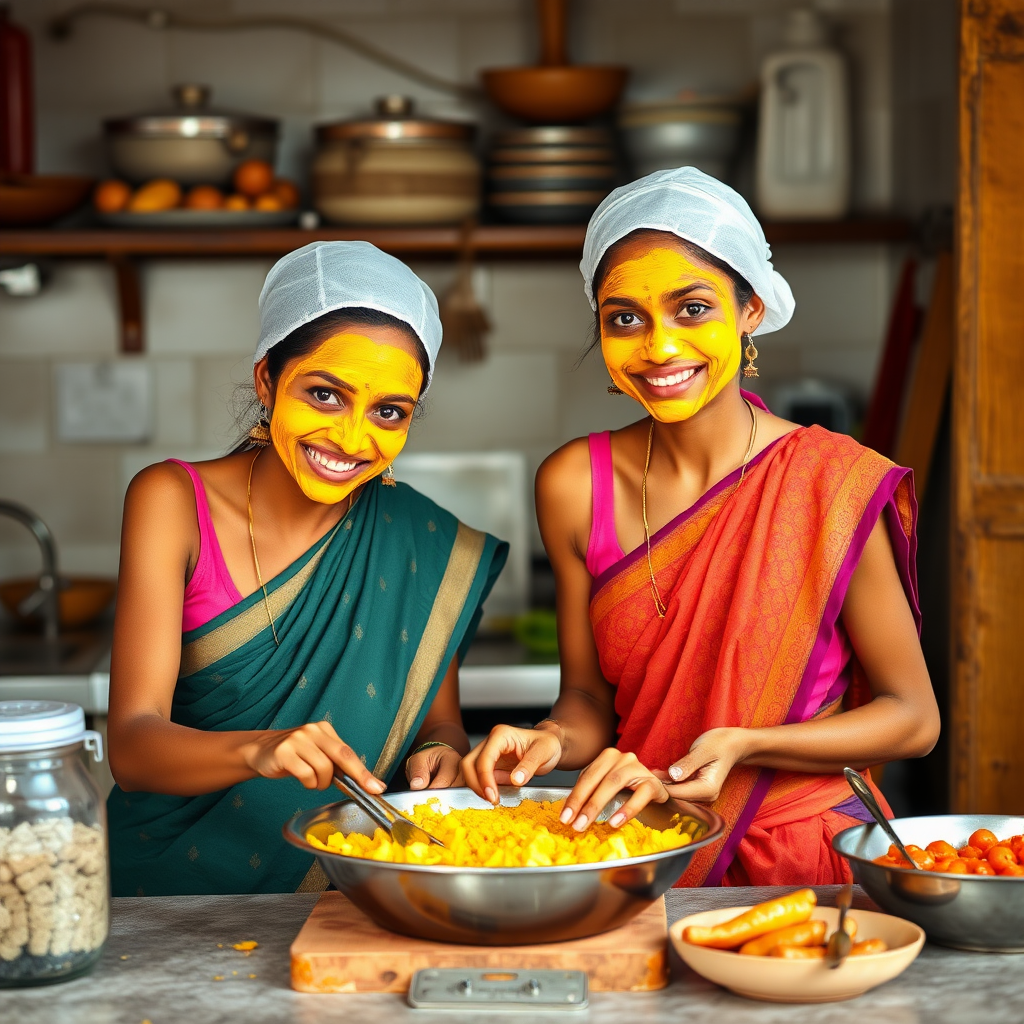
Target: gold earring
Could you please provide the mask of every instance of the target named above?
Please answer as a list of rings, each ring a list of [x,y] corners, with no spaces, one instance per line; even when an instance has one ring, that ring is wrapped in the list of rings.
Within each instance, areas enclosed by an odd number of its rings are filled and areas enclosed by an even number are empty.
[[[268,447],[271,443],[271,436],[265,408],[259,422],[249,429],[248,434],[249,440],[253,446],[261,448]]]
[[[752,378],[759,377],[758,369],[755,364],[755,361],[758,356],[758,352],[752,341],[751,336],[746,333],[742,335],[742,339],[745,344],[744,352],[744,356],[747,360],[747,364],[743,369],[742,373],[745,378]]]
[[[381,478],[383,486],[390,487],[396,487],[397,484],[392,466],[389,464],[386,468]]]
[[[622,395],[626,393],[613,382],[607,387],[607,393],[611,395]]]

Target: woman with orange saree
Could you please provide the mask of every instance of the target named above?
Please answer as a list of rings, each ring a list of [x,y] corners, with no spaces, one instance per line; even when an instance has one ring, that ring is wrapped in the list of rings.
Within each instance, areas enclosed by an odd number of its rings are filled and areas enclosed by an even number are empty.
[[[723,841],[697,853],[678,885],[823,884],[849,880],[849,866],[830,849],[833,835],[863,818],[840,771],[925,754],[938,738],[938,712],[921,651],[915,573],[915,503],[911,474],[845,436],[784,421],[740,388],[742,352],[750,375],[756,353],[749,335],[780,329],[793,315],[793,294],[773,267],[761,227],[741,196],[693,167],[656,173],[613,192],[591,218],[581,265],[612,387],[640,404],[648,415],[626,428],[572,441],[548,458],[537,475],[537,518],[556,577],[562,683],[551,717],[530,730],[499,726],[462,761],[466,782],[492,801],[500,783],[522,784],[555,768],[583,769],[562,813],[562,822],[584,830],[621,789],[634,792],[608,822],[617,827],[651,802],[673,797],[711,803],[727,823]]]

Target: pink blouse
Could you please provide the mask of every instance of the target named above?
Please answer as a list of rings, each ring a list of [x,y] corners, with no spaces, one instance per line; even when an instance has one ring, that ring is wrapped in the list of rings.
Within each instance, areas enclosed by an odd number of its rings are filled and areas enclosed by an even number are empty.
[[[192,574],[185,587],[181,630],[186,633],[206,624],[243,599],[227,569],[211,517],[204,484],[194,466],[179,459],[168,459],[187,470],[193,483],[200,540],[199,556]]]

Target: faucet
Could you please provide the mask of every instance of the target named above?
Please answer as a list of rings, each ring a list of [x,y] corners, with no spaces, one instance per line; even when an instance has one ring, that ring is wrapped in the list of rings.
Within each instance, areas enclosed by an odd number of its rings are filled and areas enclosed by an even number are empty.
[[[45,637],[48,642],[58,638],[59,624],[58,585],[56,547],[52,531],[38,516],[25,506],[0,499],[0,515],[5,515],[21,523],[31,531],[39,544],[43,562],[43,569],[36,589],[19,603],[18,611],[27,616],[42,607],[45,627]]]

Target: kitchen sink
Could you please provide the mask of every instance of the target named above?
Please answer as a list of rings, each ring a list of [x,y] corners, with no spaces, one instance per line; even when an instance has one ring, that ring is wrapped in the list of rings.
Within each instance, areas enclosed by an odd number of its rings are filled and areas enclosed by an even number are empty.
[[[110,625],[93,629],[81,629],[63,632],[54,640],[47,639],[42,632],[25,629],[12,629],[0,632],[0,676],[32,676],[77,675],[92,672],[110,646]]]

